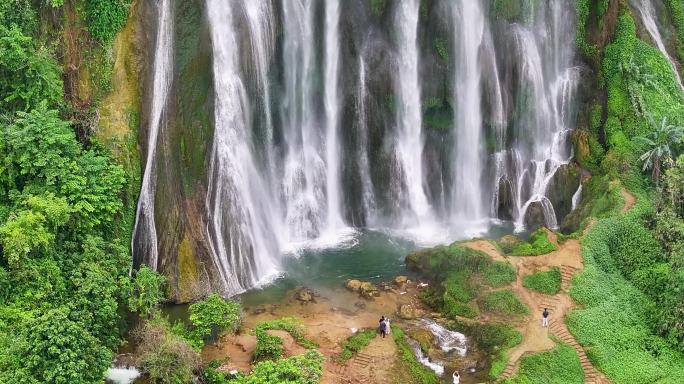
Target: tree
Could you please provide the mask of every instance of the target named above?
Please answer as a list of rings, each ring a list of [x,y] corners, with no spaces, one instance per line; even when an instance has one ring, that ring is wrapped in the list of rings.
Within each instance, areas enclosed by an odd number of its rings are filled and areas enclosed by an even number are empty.
[[[70,384],[100,384],[105,372],[110,365],[113,353],[100,344],[97,339],[77,323],[69,319],[68,312],[65,308],[51,309],[44,314],[27,322],[21,332],[14,348],[13,354],[16,359],[13,363],[23,375],[29,374],[30,379],[37,383]],[[16,379],[9,382],[22,382]]]
[[[664,163],[672,162],[672,146],[678,144],[682,139],[684,132],[684,128],[669,124],[665,116],[659,125],[656,123],[651,115],[646,115],[649,123],[653,129],[648,135],[636,138],[646,146],[646,151],[639,157],[643,164],[643,170],[652,169],[652,179],[657,182],[661,173],[661,168]]]
[[[190,306],[190,321],[193,327],[190,333],[190,337],[193,343],[196,347],[202,345],[205,338],[209,337],[214,331],[226,329],[235,330],[240,326],[241,310],[240,305],[236,301],[226,300],[214,293],[204,300],[195,303]]]
[[[138,313],[143,316],[149,316],[164,299],[163,288],[165,282],[165,278],[151,269],[147,266],[143,266],[136,272],[131,284],[131,289],[128,304],[130,310]]]
[[[0,109],[7,111],[28,111],[44,101],[51,106],[60,106],[63,102],[63,83],[61,79],[61,70],[56,61],[42,50],[35,49],[33,40],[30,36],[25,36],[16,24],[10,27],[0,24],[0,96]]]

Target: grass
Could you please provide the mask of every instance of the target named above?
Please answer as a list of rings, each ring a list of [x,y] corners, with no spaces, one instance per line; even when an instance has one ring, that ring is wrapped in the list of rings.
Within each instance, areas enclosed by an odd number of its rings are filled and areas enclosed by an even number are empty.
[[[418,361],[412,349],[408,343],[405,335],[402,329],[394,325],[391,325],[392,332],[392,336],[397,347],[399,358],[409,373],[410,377],[408,382],[404,381],[407,384],[440,384],[440,379],[434,372],[423,365]]]
[[[545,254],[557,250],[557,246],[549,240],[547,232],[542,228],[541,228],[531,234],[529,241],[520,244],[514,247],[512,251],[508,254],[512,256],[535,256]]]
[[[505,380],[503,384],[580,384],[584,383],[584,376],[579,357],[574,349],[567,344],[559,342],[555,348],[549,351],[526,356],[521,359],[520,366],[517,376],[513,378]]]
[[[529,314],[529,311],[525,305],[521,303],[515,294],[510,290],[507,289],[503,290],[491,292],[484,296],[480,305],[483,311],[490,312],[501,315],[524,315]]]
[[[367,346],[377,335],[374,329],[360,331],[349,337],[346,341],[341,344],[343,350],[337,357],[338,361],[344,362],[350,359],[357,353]]]
[[[560,291],[561,285],[561,275],[559,267],[554,267],[549,270],[544,272],[539,272],[525,276],[523,280],[523,286],[541,293],[551,295],[555,295]]]

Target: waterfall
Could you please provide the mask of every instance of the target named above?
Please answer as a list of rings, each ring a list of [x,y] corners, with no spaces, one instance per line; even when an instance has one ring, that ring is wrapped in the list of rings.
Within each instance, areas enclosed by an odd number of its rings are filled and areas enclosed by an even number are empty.
[[[546,194],[550,182],[558,169],[571,160],[572,156],[567,139],[574,125],[574,98],[579,77],[579,68],[574,65],[574,46],[565,38],[574,34],[574,28],[572,11],[566,2],[559,0],[553,0],[539,5],[533,21],[530,25],[512,25],[512,34],[520,65],[520,76],[519,103],[532,103],[532,108],[527,105],[518,105],[525,113],[517,124],[520,135],[516,146],[517,186],[517,217],[515,223],[516,230],[522,230],[528,208],[532,203],[538,202],[543,209],[546,226],[556,228],[558,224],[554,209]]]
[[[420,363],[434,372],[438,376],[442,376],[445,369],[443,365],[439,363],[431,361],[429,357],[425,354],[421,348],[420,343],[410,338],[407,338],[407,341],[413,351],[414,354]]]
[[[325,4],[325,91],[324,100],[326,116],[326,186],[327,208],[327,228],[328,234],[334,234],[345,225],[340,212],[341,207],[340,196],[340,146],[338,138],[339,112],[339,90],[338,81],[339,73],[338,69],[340,49],[339,44],[339,0],[327,0]]]
[[[482,160],[483,146],[481,140],[482,122],[481,99],[481,72],[480,51],[485,35],[485,17],[478,1],[460,0],[453,7],[454,13],[456,65],[454,80],[456,111],[454,139],[454,159],[453,163],[454,173],[453,181],[452,218],[460,222],[470,222],[483,218],[483,195],[480,183],[483,169]]]
[[[684,86],[676,65],[674,60],[667,51],[656,19],[657,17],[655,7],[653,3],[654,0],[630,0],[633,7],[637,9],[645,27],[649,34],[653,39],[657,47],[669,62],[673,71],[680,89],[684,90]]]
[[[259,98],[262,111],[265,132],[264,157],[268,170],[268,178],[272,184],[276,177],[276,172],[274,134],[274,127],[271,106],[271,90],[269,80],[269,68],[274,49],[273,44],[275,37],[273,11],[270,0],[251,0],[243,2],[246,18],[249,28],[255,73],[260,94]],[[272,198],[276,201],[276,195]]]
[[[461,356],[465,356],[467,351],[467,346],[466,344],[467,340],[465,335],[461,333],[449,330],[434,321],[434,320],[425,318],[420,320],[424,325],[437,339],[441,350],[446,353],[454,352]]]
[[[582,195],[582,184],[580,184],[578,188],[572,197],[572,203],[571,210],[575,210],[578,206],[581,201]]]
[[[421,88],[419,82],[418,45],[417,36],[420,0],[405,0],[398,3],[395,18],[398,51],[397,58],[397,68],[395,80],[397,89],[396,112],[397,129],[395,146],[396,156],[401,167],[402,181],[402,188],[401,205],[408,205],[408,212],[403,212],[404,225],[417,226],[429,220],[431,215],[431,209],[424,188],[423,169],[423,148],[421,102]]]
[[[358,164],[361,182],[363,210],[365,214],[365,219],[367,224],[374,221],[376,206],[372,180],[370,174],[370,165],[368,157],[369,146],[368,135],[366,98],[368,97],[366,73],[366,64],[362,55],[359,58],[359,82],[356,99],[356,105],[358,117],[358,145],[359,149],[358,160]]]
[[[250,131],[249,103],[239,66],[239,46],[233,24],[232,8],[220,0],[207,0],[207,8],[213,52],[213,69],[215,93],[215,129],[210,161],[209,182],[206,204],[210,219],[207,230],[211,255],[223,282],[226,294],[235,294],[257,285],[264,279],[277,273],[277,258],[279,247],[272,220],[275,209],[271,206],[271,200],[254,159]]]
[[[282,0],[283,11],[284,47],[284,84],[285,92],[281,108],[286,151],[282,184],[286,215],[285,221],[288,229],[288,238],[290,242],[302,242],[318,236],[324,222],[322,215],[326,208],[320,206],[328,200],[325,195],[326,179],[326,165],[320,152],[325,146],[319,127],[314,100],[317,96],[315,82],[317,78],[315,56],[314,6],[312,0]]]
[[[154,64],[150,114],[148,129],[148,142],[147,153],[139,198],[136,211],[136,217],[131,244],[134,260],[139,261],[145,260],[152,269],[156,270],[158,266],[158,257],[157,236],[155,222],[155,163],[159,132],[164,122],[163,115],[167,102],[168,93],[172,80],[172,65],[173,49],[172,40],[173,28],[171,6],[171,0],[159,0],[158,5],[158,28],[154,54]]]

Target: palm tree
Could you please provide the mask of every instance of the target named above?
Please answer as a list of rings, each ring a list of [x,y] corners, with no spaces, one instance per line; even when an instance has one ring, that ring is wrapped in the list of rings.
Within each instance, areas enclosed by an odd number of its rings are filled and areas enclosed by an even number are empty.
[[[640,159],[643,163],[643,170],[652,169],[652,179],[657,182],[661,172],[661,167],[663,163],[671,161],[672,157],[672,153],[671,146],[680,143],[684,134],[684,127],[668,124],[667,117],[664,117],[660,124],[657,124],[650,114],[646,116],[653,129],[650,133],[644,136],[637,137],[637,140],[642,143],[647,147],[647,151],[640,156]]]

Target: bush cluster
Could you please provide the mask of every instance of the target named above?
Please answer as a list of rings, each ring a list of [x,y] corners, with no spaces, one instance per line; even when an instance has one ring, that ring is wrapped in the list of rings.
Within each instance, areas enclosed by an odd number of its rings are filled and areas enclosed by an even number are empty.
[[[554,267],[549,270],[528,275],[523,278],[523,286],[541,293],[551,295],[555,295],[560,291],[561,285],[561,275],[559,267]]]

